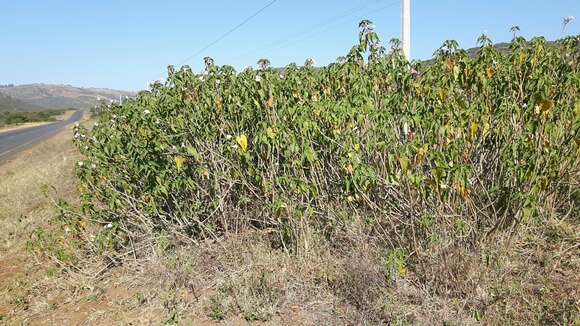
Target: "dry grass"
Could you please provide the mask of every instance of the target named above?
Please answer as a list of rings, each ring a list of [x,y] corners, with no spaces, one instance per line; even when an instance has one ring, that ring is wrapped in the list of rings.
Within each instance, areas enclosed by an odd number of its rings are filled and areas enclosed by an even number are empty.
[[[27,149],[8,161],[0,165],[0,220],[2,231],[0,235],[1,246],[0,250],[5,251],[11,248],[15,248],[17,244],[22,242],[21,236],[36,226],[46,223],[52,215],[54,211],[47,196],[67,198],[74,198],[76,183],[74,177],[73,165],[78,156],[77,152],[70,143],[72,130],[68,128],[39,145]]]
[[[415,253],[398,266],[383,239],[369,236],[361,221],[355,220],[336,234],[337,241],[329,241],[315,232],[304,235],[308,246],[295,253],[286,252],[268,230],[249,231],[199,243],[185,243],[172,236],[162,235],[140,244],[136,253],[121,257],[111,250],[100,256],[85,257],[60,225],[50,222],[56,214],[53,204],[42,189],[47,189],[51,197],[74,201],[77,186],[73,176],[74,162],[77,154],[70,142],[70,131],[65,131],[0,166],[0,238],[2,242],[0,264],[0,323],[51,325],[55,324],[86,325],[119,324],[244,324],[248,322],[277,325],[303,324],[307,325],[404,324],[432,325],[445,323],[454,325],[483,324],[578,324],[580,269],[580,229],[576,212],[564,218],[548,209],[540,222],[531,222],[510,238],[509,230],[496,233],[494,237],[473,246],[449,245],[442,233],[440,242]],[[27,253],[26,244],[32,231],[38,227],[52,231],[59,244],[73,251],[77,258],[69,264],[58,265],[43,255]],[[413,264],[420,257],[423,264]]]

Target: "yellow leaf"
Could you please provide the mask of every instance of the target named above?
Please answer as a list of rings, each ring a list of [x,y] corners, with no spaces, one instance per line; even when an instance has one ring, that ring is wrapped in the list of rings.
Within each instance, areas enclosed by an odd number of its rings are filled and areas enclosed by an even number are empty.
[[[399,263],[398,266],[398,270],[399,276],[404,277],[406,273],[406,269],[404,265],[405,264]]]
[[[450,70],[453,69],[454,65],[454,61],[450,58],[447,58],[446,61],[447,66]]]
[[[421,163],[425,157],[428,150],[428,144],[425,144],[418,150],[417,155],[417,163]]]
[[[274,106],[274,99],[272,95],[270,95],[269,99],[267,100],[267,104],[266,102],[268,108],[273,108]]]
[[[464,200],[467,200],[469,197],[469,192],[462,183],[456,181],[453,185],[454,189],[462,196]]]
[[[219,95],[215,100],[215,104],[217,108],[218,109],[222,109],[222,104],[223,102],[221,97]]]
[[[479,123],[476,121],[472,121],[470,125],[471,138],[474,139],[476,137],[479,127]]]
[[[421,92],[421,87],[420,83],[416,82],[414,82],[413,85],[414,88],[416,93],[420,94]]]
[[[186,158],[182,156],[178,155],[174,157],[177,169],[180,170],[182,169],[184,164],[186,160]]]
[[[399,159],[400,165],[404,172],[407,172],[409,169],[410,162],[408,158],[404,156],[401,156]]]
[[[352,165],[350,163],[346,168],[346,169],[349,174],[353,174],[354,170]]]
[[[487,121],[486,123],[485,121],[483,129],[483,134],[486,135],[490,129],[490,125]]]
[[[494,74],[494,69],[490,67],[485,70],[487,71],[485,71],[488,78],[492,78]]]
[[[519,53],[519,58],[520,64],[524,64],[526,60],[526,53],[522,51],[522,52]]]
[[[243,153],[247,152],[248,146],[248,140],[246,135],[243,134],[236,137],[236,141],[240,147]]]
[[[543,99],[538,103],[539,110],[543,113],[549,113],[552,109],[554,106],[553,102],[549,100]]]

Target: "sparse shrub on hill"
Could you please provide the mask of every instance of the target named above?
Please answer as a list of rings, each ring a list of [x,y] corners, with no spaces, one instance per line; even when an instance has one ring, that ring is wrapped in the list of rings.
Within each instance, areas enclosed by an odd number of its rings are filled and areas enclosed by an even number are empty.
[[[574,208],[570,197],[578,177],[580,110],[579,37],[570,37],[549,47],[543,37],[528,41],[515,37],[508,54],[499,53],[485,36],[479,39],[482,49],[474,60],[453,41],[447,41],[435,54],[435,60],[426,68],[419,61],[409,65],[394,41],[389,52],[381,46],[370,22],[362,22],[359,42],[341,62],[318,68],[289,65],[281,72],[262,62],[259,70],[247,69],[239,73],[229,66],[218,66],[208,57],[203,74],[196,75],[186,66],[177,71],[169,66],[167,82],[156,84],[121,105],[104,106],[92,131],[76,128],[75,140],[85,158],[78,166],[83,209],[108,227],[102,232],[119,236],[169,230],[192,237],[209,237],[250,227],[275,230],[277,244],[292,251],[308,247],[308,234],[315,231],[333,240],[354,216],[362,217],[368,232],[383,236],[391,248],[400,248],[404,256],[450,237],[457,243],[473,245],[495,230],[509,228],[541,216],[542,205],[548,200],[564,213]]]
[[[0,112],[0,127],[2,127],[17,124],[35,122],[47,122],[56,121],[56,116],[63,114],[66,110],[50,110],[52,111],[29,112]]]

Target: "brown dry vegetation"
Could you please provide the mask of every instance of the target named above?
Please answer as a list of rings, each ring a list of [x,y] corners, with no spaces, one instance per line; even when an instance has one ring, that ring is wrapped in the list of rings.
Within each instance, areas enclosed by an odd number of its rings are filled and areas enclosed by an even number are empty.
[[[57,218],[56,204],[51,198],[67,199],[73,203],[77,192],[73,169],[77,153],[70,142],[70,129],[0,165],[0,323],[15,324],[217,324],[243,324],[250,321],[259,324],[442,324],[527,324],[532,321],[542,324],[578,324],[578,310],[580,277],[578,212],[574,211],[563,218],[547,206],[544,210],[544,224],[531,224],[510,237],[509,230],[496,233],[493,237],[474,246],[448,246],[445,237],[424,252],[412,253],[430,263],[411,268],[397,261],[395,253],[385,251],[384,238],[369,237],[362,216],[353,218],[351,224],[338,232],[340,241],[330,242],[312,231],[307,238],[308,245],[293,253],[286,252],[268,230],[248,231],[202,242],[162,234],[143,243],[126,257],[107,252],[98,257],[85,257]]]

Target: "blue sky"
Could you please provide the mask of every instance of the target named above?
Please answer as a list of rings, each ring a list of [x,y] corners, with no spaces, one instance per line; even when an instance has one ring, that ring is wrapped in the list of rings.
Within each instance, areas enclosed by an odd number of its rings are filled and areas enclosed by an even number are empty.
[[[38,82],[71,84],[86,87],[106,87],[131,90],[144,89],[149,81],[162,78],[167,64],[179,64],[266,4],[269,0],[214,0],[210,1],[186,0],[73,0],[22,0],[14,1],[0,0],[0,84],[18,84]],[[254,64],[261,57],[269,58],[276,67],[292,62],[302,63],[307,57],[314,57],[318,65],[329,63],[346,52],[356,42],[358,21],[364,17],[374,21],[379,35],[384,42],[400,34],[400,0],[280,0],[228,37],[187,63],[196,71],[201,70],[203,56],[212,56],[218,64],[230,64],[239,69]],[[561,37],[562,18],[571,14],[579,18],[566,29],[566,34],[580,34],[580,0],[412,0],[413,57],[420,59],[429,57],[445,39],[457,39],[463,47],[473,47],[477,37],[485,30],[495,42],[511,40],[510,26],[518,24],[524,37],[539,35],[552,39]]]

